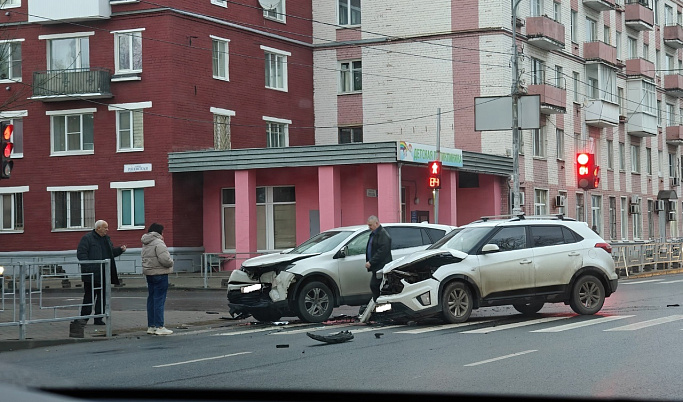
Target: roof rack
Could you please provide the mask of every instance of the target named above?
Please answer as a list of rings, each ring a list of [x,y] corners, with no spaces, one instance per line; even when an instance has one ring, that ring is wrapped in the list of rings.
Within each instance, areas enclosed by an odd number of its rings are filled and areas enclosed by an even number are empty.
[[[565,214],[541,215],[530,215],[528,216],[523,213],[519,214],[512,214],[489,216],[484,216],[474,222],[486,222],[493,219],[507,219],[511,221],[516,221],[530,219],[549,219],[567,221],[574,221],[577,219],[570,218],[563,215]]]
[[[576,221],[576,219],[568,217],[563,214],[553,214],[551,215],[536,215],[526,216],[525,219],[550,219],[554,220],[571,221]]]

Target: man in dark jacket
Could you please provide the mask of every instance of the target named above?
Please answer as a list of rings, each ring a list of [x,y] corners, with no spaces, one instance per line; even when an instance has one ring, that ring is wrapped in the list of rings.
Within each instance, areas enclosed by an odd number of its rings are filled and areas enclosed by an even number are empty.
[[[94,230],[84,235],[80,241],[77,250],[77,258],[80,260],[110,260],[111,284],[120,285],[114,258],[126,251],[126,245],[114,248],[111,240],[108,234],[108,225],[106,221],[98,220],[95,224]],[[82,264],[81,268],[84,291],[83,305],[80,312],[81,316],[86,316],[91,314],[93,301],[93,287],[102,289],[95,289],[94,293],[95,297],[95,314],[102,314],[102,308],[106,293],[105,292],[106,287],[103,284],[103,264]],[[103,325],[105,324],[102,318],[96,318],[94,321],[95,325]],[[87,322],[86,318],[83,323]]]
[[[371,231],[366,248],[366,262],[365,266],[368,271],[372,272],[372,276],[370,282],[370,286],[373,296],[373,302],[380,296],[380,289],[381,279],[377,278],[377,271],[381,270],[386,264],[392,261],[391,246],[391,238],[387,231],[380,224],[377,217],[373,215],[368,218],[367,224]]]

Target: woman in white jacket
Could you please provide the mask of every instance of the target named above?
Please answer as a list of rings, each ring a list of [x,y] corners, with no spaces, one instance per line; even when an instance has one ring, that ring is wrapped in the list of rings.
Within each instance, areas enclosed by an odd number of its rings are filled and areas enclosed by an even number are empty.
[[[152,223],[149,228],[148,233],[144,234],[141,239],[142,243],[142,261],[143,273],[146,277],[148,288],[147,309],[148,329],[146,333],[156,335],[168,335],[174,332],[164,327],[164,307],[169,283],[167,275],[173,272],[173,261],[167,247],[164,242],[162,234],[163,230],[163,226],[157,223]]]

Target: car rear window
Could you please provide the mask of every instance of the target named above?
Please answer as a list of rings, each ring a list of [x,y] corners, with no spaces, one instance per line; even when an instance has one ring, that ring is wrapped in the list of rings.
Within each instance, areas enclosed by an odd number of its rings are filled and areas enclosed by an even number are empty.
[[[445,230],[436,229],[430,228],[422,228],[422,240],[424,245],[432,244],[444,237],[446,233]]]
[[[534,226],[530,226],[533,243],[533,247],[541,247],[565,244],[566,242],[563,231],[561,226]]]
[[[405,227],[385,227],[385,228],[391,237],[392,241],[392,249],[398,249],[422,246],[423,242],[421,231],[421,228]]]

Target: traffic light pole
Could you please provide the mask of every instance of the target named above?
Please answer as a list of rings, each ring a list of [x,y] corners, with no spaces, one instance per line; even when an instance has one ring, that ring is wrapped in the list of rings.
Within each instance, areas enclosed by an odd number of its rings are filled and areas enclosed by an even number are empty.
[[[511,93],[512,99],[512,139],[513,147],[512,151],[513,163],[513,207],[512,211],[513,215],[521,214],[520,199],[519,157],[519,127],[518,104],[519,97],[518,70],[518,50],[516,42],[516,10],[521,0],[511,0],[512,8],[512,43],[513,53],[511,65],[512,65],[512,89]]]
[[[437,108],[437,119],[436,142],[436,160],[440,162],[440,141],[441,119],[441,108]],[[434,189],[434,223],[439,223],[438,219],[439,215],[439,189]]]

